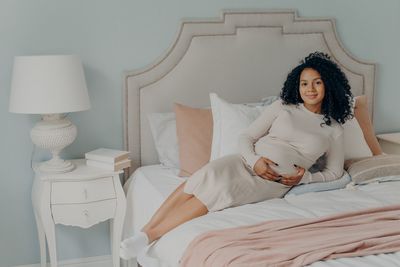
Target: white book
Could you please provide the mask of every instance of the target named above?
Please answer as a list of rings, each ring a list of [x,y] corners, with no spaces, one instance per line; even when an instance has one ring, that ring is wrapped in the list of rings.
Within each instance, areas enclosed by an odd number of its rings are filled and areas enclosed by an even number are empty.
[[[131,166],[131,160],[129,159],[124,159],[120,161],[115,163],[110,163],[102,162],[94,160],[86,160],[86,165],[103,169],[113,171],[117,171]]]
[[[127,151],[103,148],[101,148],[85,153],[85,158],[90,160],[94,160],[102,162],[109,163],[113,164],[124,159],[127,159],[129,155],[129,152]]]

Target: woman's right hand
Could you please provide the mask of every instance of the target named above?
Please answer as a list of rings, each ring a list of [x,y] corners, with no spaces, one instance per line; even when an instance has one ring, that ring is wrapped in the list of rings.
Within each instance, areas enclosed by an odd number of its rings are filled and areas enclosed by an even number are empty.
[[[269,159],[264,157],[260,157],[262,158],[258,159],[253,168],[254,172],[259,176],[265,179],[273,181],[279,181],[281,177],[281,176],[274,171],[270,166],[272,164],[276,166],[278,166],[279,165]]]

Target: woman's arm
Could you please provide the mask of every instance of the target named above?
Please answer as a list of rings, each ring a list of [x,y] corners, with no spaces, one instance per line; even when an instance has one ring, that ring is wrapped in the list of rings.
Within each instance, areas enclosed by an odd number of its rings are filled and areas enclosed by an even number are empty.
[[[343,130],[341,130],[337,136],[333,138],[332,143],[331,141],[330,147],[326,154],[327,156],[326,160],[327,160],[325,169],[319,172],[311,173],[308,171],[305,172],[299,184],[302,184],[316,182],[322,182],[335,180],[339,178],[343,175],[344,157]]]
[[[253,169],[255,163],[262,157],[256,154],[254,150],[254,143],[260,138],[266,134],[270,128],[273,122],[276,118],[282,109],[282,104],[281,99],[277,100],[267,107],[265,109],[259,117],[240,135],[239,140],[239,149],[241,154],[244,158],[249,166]]]

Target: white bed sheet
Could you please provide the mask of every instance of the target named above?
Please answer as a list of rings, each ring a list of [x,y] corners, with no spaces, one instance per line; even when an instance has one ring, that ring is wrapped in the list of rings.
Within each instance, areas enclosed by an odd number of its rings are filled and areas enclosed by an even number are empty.
[[[123,237],[127,237],[140,230],[147,222],[166,198],[173,192],[178,185],[186,179],[178,176],[179,170],[173,168],[165,167],[161,165],[150,165],[148,166],[140,167],[134,172],[124,185],[124,189],[127,199],[127,207],[124,226]]]
[[[345,189],[299,195],[288,195],[282,199],[275,199],[228,209],[206,215],[186,223],[172,230],[150,246],[146,253],[138,258],[138,262],[145,267],[172,267],[179,266],[179,261],[189,243],[198,235],[211,230],[227,228],[258,223],[266,220],[290,218],[312,218],[335,213],[400,203],[400,181],[393,182],[377,183],[370,184],[350,189]],[[160,165],[152,165],[139,168],[130,178],[124,187],[127,194],[128,203],[124,231],[124,237],[128,236],[139,230],[150,218],[161,204],[176,187],[186,179],[177,176],[178,170],[164,167]],[[377,267],[381,266],[388,267],[400,267],[400,252],[393,253],[315,262],[309,266],[316,267],[343,267],[354,266]]]

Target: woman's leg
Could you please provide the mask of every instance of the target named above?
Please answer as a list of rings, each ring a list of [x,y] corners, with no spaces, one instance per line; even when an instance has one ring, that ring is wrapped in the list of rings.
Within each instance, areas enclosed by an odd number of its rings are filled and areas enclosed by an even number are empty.
[[[148,238],[150,243],[158,239],[165,234],[177,226],[192,219],[199,217],[208,213],[207,207],[196,197],[191,195],[192,197],[179,206],[179,208],[174,209],[162,220],[158,224],[151,228],[146,231],[145,232]]]
[[[207,213],[208,211],[206,207],[202,202],[192,195],[188,195],[191,197],[186,200],[178,206],[165,212],[161,219],[161,215],[157,220],[157,223],[145,230],[134,235],[134,236],[124,240],[121,244],[120,250],[120,254],[121,258],[128,260],[132,258],[137,256],[146,246],[166,233],[177,226],[189,220],[203,215]]]
[[[178,186],[175,190],[163,203],[150,220],[142,229],[143,233],[150,229],[156,226],[168,213],[177,208],[194,195],[184,193],[183,191],[184,185],[185,187],[186,182],[183,182],[182,184]]]

